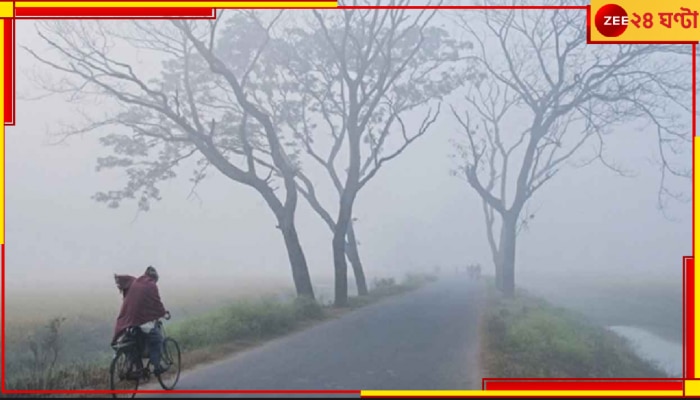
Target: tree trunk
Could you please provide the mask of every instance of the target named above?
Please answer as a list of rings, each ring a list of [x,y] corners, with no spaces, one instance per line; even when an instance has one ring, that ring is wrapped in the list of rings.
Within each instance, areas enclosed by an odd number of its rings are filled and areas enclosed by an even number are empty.
[[[335,276],[335,307],[343,307],[347,305],[348,295],[347,272],[346,249],[346,239],[351,221],[352,213],[352,207],[355,193],[352,188],[347,185],[341,197],[339,213],[335,228],[332,245],[333,249]]]
[[[295,285],[297,296],[315,299],[312,285],[305,256],[301,247],[294,222],[293,220],[285,223],[280,222],[280,229],[283,235],[292,271],[293,279]]]
[[[361,124],[359,118],[361,107],[358,102],[359,80],[358,81],[348,82],[349,110],[347,121],[347,130],[349,149],[349,164],[345,184],[340,195],[340,203],[338,217],[336,221],[333,242],[333,250],[335,273],[335,307],[341,307],[347,306],[348,301],[346,247],[346,240],[352,220],[353,206],[359,188],[361,161],[360,142],[362,135]]]
[[[347,234],[346,255],[352,266],[359,295],[366,295],[368,291],[362,264],[360,258],[355,234],[353,225],[351,220]],[[307,199],[308,203],[327,225],[333,234],[335,232],[335,222],[331,216],[321,204],[316,197],[315,191],[313,185],[310,180],[303,175],[298,176],[305,183],[307,190],[300,190],[303,196]],[[342,196],[342,191],[339,192]],[[333,171],[331,168],[329,171]]]
[[[363,296],[368,295],[368,289],[362,263],[360,258],[353,225],[350,222],[347,234],[346,253],[352,267],[357,287],[358,295]]]
[[[337,307],[343,307],[347,305],[348,296],[347,273],[347,266],[345,250],[345,242],[346,230],[341,231],[338,229],[335,230],[332,244],[334,260],[335,286],[335,300],[334,305]]]
[[[505,296],[510,298],[514,297],[515,291],[515,260],[516,238],[517,214],[515,215],[505,215],[503,218],[499,248],[500,250],[500,268],[501,280],[500,289]]]
[[[503,291],[503,264],[502,260],[503,258],[501,249],[499,249],[497,254],[494,258],[495,274],[495,283],[496,287],[499,291]]]

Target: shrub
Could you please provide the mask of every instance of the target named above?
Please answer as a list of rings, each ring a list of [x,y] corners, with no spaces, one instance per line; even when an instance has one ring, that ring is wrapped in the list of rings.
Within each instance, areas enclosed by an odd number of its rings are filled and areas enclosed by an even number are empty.
[[[427,283],[433,282],[437,280],[437,276],[432,274],[423,274],[407,273],[404,279],[404,285],[411,287],[417,287]]]
[[[298,319],[302,319],[317,320],[322,319],[325,315],[323,308],[320,303],[311,299],[301,297],[303,298],[296,298],[294,302],[295,312]]]
[[[396,282],[395,282],[394,278],[382,278],[380,279],[375,279],[374,282],[374,288],[375,290],[380,289],[392,287],[396,286]]]

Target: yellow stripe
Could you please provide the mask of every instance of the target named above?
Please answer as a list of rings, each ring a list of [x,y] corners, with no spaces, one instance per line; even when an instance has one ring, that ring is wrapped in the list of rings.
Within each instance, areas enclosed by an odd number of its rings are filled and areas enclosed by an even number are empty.
[[[11,2],[5,1],[1,1],[0,4],[0,18],[10,18],[14,17],[14,10],[13,3]]]
[[[535,397],[572,396],[603,397],[630,396],[639,397],[683,397],[683,391],[582,391],[541,391],[537,390],[529,391],[482,391],[478,390],[468,391],[389,391],[363,390],[360,397],[379,397],[383,396],[400,397],[427,397],[444,396],[467,397],[492,397],[531,396]]]
[[[63,2],[41,1],[32,2],[24,1],[19,1],[15,3],[15,8],[35,8],[42,7],[69,8],[73,7],[90,8],[101,8],[106,7],[125,8],[129,7],[138,8],[182,7],[187,8],[195,7],[216,8],[252,8],[256,7],[267,8],[282,8],[293,7],[316,8],[333,8],[337,7],[337,1],[325,1],[321,2],[305,1],[273,1],[269,2],[257,1],[201,1],[161,2],[145,1],[141,2],[135,1],[89,1],[83,2],[67,1]]]
[[[685,396],[691,396],[696,397],[700,395],[700,381],[694,380],[685,380],[684,382]]]

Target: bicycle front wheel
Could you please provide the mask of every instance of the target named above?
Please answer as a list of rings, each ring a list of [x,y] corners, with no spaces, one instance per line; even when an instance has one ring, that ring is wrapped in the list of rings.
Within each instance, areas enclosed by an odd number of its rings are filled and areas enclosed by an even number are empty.
[[[122,349],[117,352],[110,365],[110,390],[115,391],[124,391],[120,393],[112,393],[113,398],[133,398],[136,394],[139,384],[139,380],[137,376],[134,376],[137,371],[135,365],[129,359],[129,353]]]
[[[180,377],[181,365],[181,357],[179,345],[173,338],[166,338],[163,343],[163,350],[161,358],[161,363],[165,371],[158,376],[159,383],[164,390],[172,390],[176,385]]]

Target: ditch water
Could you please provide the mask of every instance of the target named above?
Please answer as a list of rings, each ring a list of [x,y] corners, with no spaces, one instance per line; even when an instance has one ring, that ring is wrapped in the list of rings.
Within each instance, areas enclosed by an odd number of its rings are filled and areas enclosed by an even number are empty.
[[[612,326],[607,328],[628,340],[639,356],[648,360],[654,363],[664,370],[671,377],[681,377],[683,366],[683,353],[682,344],[667,340],[656,335],[642,328],[630,326]]]

